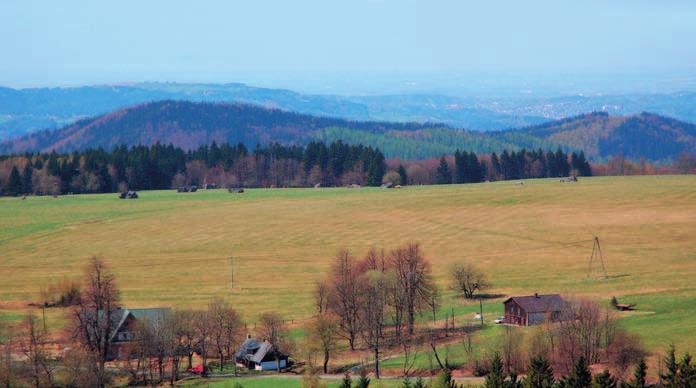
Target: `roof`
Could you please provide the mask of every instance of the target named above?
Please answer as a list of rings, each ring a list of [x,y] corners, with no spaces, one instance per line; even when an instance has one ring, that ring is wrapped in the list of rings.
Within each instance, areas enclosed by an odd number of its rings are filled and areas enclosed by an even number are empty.
[[[529,296],[516,296],[508,299],[503,303],[507,304],[509,301],[513,301],[528,313],[555,311],[561,311],[567,308],[567,302],[558,294],[536,295],[537,294]]]
[[[238,350],[236,354],[237,358],[243,358],[249,361],[256,363],[261,363],[266,356],[273,353],[274,349],[272,344],[266,340],[262,341],[252,338],[247,338]]]
[[[149,308],[137,309],[117,308],[111,312],[112,327],[112,331],[110,335],[110,341],[113,341],[114,337],[126,320],[128,316],[132,316],[136,321],[145,319],[150,322],[154,322],[158,320],[161,320],[171,315],[171,308]]]
[[[171,308],[143,308],[141,309],[127,309],[133,316],[137,320],[147,319],[150,321],[152,321],[164,319],[170,316],[172,311]]]
[[[256,339],[252,338],[247,338],[242,344],[238,350],[236,354],[237,357],[244,357],[249,354],[249,352],[255,353],[258,348],[260,347],[260,343],[261,342]]]

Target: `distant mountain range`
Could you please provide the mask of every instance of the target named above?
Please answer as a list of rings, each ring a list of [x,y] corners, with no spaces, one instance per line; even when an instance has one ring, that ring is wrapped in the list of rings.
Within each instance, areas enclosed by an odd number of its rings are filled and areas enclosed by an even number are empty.
[[[304,94],[282,89],[258,88],[236,83],[225,84],[135,83],[119,85],[89,86],[70,88],[44,88],[22,89],[0,88],[0,141],[38,130],[58,128],[82,119],[111,112],[134,105],[163,100],[181,100],[199,102],[247,103],[317,116],[336,117],[350,120],[408,122],[437,122],[456,128],[485,131],[524,127],[593,111],[604,111],[614,115],[631,115],[646,111],[686,121],[696,122],[696,93],[601,96],[568,96],[552,98],[524,97],[497,97],[474,98],[426,94],[403,94],[379,96],[344,96]]]
[[[27,151],[66,151],[98,147],[110,148],[122,144],[129,145],[163,143],[189,149],[213,142],[222,143],[244,143],[250,148],[272,142],[287,144],[305,144],[314,140],[369,144],[380,148],[386,156],[407,159],[422,159],[451,153],[457,148],[478,152],[499,152],[505,149],[553,149],[560,147],[568,151],[584,150],[589,158],[600,160],[620,154],[633,159],[665,160],[674,158],[683,152],[696,152],[696,125],[649,113],[627,116],[611,116],[604,112],[586,114],[533,126],[510,130],[483,132],[455,129],[442,124],[402,123],[378,121],[357,121],[338,118],[322,117],[245,104],[201,103],[168,100],[137,105],[92,118],[84,119],[56,130],[44,130],[0,143],[0,153],[21,153]]]

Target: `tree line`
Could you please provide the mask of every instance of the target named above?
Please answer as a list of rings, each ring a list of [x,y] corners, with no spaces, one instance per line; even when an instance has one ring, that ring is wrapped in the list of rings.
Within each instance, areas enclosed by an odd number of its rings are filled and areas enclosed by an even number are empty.
[[[387,161],[380,149],[362,145],[351,145],[338,141],[332,143],[312,142],[305,146],[272,144],[250,150],[241,143],[236,145],[214,143],[188,151],[169,145],[156,144],[151,146],[117,147],[110,151],[99,148],[62,154],[57,152],[0,156],[0,194],[10,196],[31,194],[42,195],[55,195],[67,193],[101,193],[174,188],[184,186],[214,184],[220,187],[295,187],[356,185],[365,186],[378,186],[386,182],[397,184],[429,184],[470,183],[495,180],[567,176],[571,174],[587,176],[592,175],[592,170],[583,152],[568,155],[559,149],[555,152],[531,151],[505,151],[500,154],[483,155],[457,150],[452,157],[442,157],[436,167],[417,161]]]

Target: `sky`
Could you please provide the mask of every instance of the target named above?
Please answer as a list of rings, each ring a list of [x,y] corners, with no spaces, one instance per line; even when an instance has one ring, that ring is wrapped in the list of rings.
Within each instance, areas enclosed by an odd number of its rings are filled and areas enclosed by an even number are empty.
[[[237,82],[321,92],[354,93],[381,91],[387,93],[411,86],[425,90],[455,84],[512,84],[522,89],[525,82],[559,84],[564,82],[611,83],[649,89],[669,86],[678,89],[681,83],[696,80],[696,1],[593,0],[453,1],[370,0],[214,1],[140,0],[101,1],[3,0],[0,4],[0,85],[15,87],[60,86],[148,81],[177,82]]]

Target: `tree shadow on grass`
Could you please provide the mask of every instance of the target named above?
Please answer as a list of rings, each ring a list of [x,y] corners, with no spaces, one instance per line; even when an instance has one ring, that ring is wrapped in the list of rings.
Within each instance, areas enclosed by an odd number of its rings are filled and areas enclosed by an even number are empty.
[[[502,294],[492,293],[479,293],[481,294],[476,294],[470,299],[475,300],[482,300],[497,299],[505,297],[507,295]]]

